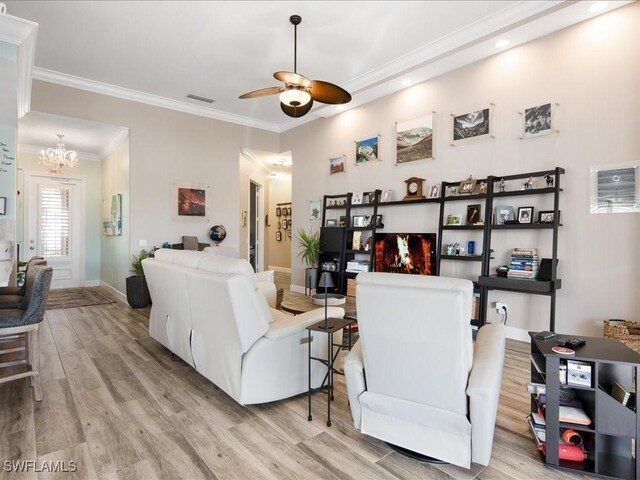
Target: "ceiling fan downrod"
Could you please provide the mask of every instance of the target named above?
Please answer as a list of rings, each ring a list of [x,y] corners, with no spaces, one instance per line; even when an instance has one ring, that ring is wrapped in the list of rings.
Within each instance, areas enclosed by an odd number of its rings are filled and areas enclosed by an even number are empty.
[[[294,73],[297,73],[297,27],[301,22],[302,18],[298,15],[293,15],[290,17],[290,21],[294,26]]]

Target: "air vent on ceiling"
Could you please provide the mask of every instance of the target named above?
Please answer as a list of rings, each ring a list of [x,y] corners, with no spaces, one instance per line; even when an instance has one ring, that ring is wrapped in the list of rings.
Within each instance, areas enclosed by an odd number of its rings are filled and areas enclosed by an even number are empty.
[[[200,101],[211,104],[212,103],[214,103],[214,101],[215,100],[204,97],[192,94],[188,94],[187,97],[188,98]]]

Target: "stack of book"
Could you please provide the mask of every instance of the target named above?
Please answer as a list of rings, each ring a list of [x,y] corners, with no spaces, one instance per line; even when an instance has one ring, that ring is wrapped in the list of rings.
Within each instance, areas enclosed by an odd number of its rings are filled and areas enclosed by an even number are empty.
[[[508,278],[515,279],[536,279],[539,263],[537,249],[535,248],[515,248],[512,252],[511,261],[507,275]]]

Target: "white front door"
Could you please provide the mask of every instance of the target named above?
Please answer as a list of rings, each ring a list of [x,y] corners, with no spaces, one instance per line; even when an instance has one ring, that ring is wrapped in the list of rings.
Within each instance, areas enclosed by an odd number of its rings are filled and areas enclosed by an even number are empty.
[[[25,240],[27,252],[23,259],[27,260],[36,255],[44,257],[53,269],[52,288],[80,287],[84,282],[84,236],[85,198],[84,183],[81,178],[60,177],[43,174],[28,173],[25,185]]]

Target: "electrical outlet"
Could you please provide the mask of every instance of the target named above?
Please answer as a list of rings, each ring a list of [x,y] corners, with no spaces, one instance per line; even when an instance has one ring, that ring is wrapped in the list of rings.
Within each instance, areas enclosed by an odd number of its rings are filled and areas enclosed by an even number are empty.
[[[496,305],[495,303],[497,313],[504,315],[506,315],[507,311],[507,305],[504,303],[500,302],[496,302]]]

